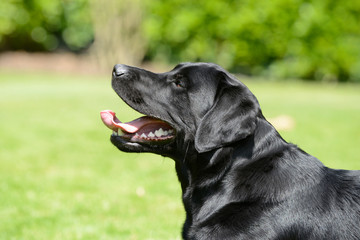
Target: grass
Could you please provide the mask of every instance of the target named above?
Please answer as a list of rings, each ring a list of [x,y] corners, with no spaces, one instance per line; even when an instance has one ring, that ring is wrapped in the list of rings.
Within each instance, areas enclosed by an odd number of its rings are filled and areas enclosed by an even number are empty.
[[[111,89],[109,77],[57,75],[41,73],[15,73],[2,71],[0,76],[0,239],[8,240],[15,239],[38,240],[59,239],[134,239],[180,239],[180,231],[184,218],[184,213],[181,202],[181,191],[176,176],[172,160],[150,154],[127,154],[119,151],[109,143],[110,131],[100,122],[99,111],[105,109],[114,109],[121,120],[128,121],[140,115],[126,107]],[[360,86],[348,85],[333,86],[317,84],[245,81],[259,99],[265,116],[272,117],[285,114],[294,118],[296,123],[295,128],[281,133],[285,139],[295,143],[308,152],[316,156],[328,166],[337,168],[360,169]]]

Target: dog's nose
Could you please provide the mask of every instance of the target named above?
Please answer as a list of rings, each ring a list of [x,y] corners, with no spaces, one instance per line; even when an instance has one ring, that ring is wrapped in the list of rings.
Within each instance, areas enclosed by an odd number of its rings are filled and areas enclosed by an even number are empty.
[[[121,64],[117,64],[114,66],[113,73],[118,77],[119,77],[125,74],[128,70],[127,66]]]

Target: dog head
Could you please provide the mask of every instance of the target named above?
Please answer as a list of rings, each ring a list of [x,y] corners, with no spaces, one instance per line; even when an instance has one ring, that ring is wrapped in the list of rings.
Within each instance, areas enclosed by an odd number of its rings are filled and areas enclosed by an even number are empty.
[[[101,112],[102,121],[114,131],[110,141],[122,151],[133,152],[151,152],[169,156],[175,151],[185,151],[184,147],[193,144],[195,149],[200,153],[205,152],[231,144],[245,138],[254,132],[256,125],[256,117],[260,111],[259,105],[255,97],[248,88],[218,65],[207,63],[182,63],[169,72],[157,74],[143,69],[122,65],[115,65],[112,77],[112,86],[116,93],[131,107],[145,116],[128,123],[121,123],[116,117],[114,112],[108,110]]]

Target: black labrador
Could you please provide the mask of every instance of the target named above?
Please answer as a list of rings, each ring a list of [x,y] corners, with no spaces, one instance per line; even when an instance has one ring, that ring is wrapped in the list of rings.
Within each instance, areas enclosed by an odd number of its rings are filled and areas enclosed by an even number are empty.
[[[262,239],[317,239],[345,239],[360,240],[360,171],[335,170],[325,167],[319,160],[303,151],[295,145],[286,142],[264,117],[256,98],[244,84],[217,65],[208,63],[184,63],[177,66],[170,72],[157,74],[141,69],[124,65],[115,65],[112,77],[112,85],[117,94],[131,107],[145,116],[128,123],[122,123],[116,118],[115,113],[109,110],[101,112],[102,121],[113,131],[111,142],[119,149],[126,152],[151,152],[175,159],[176,170],[182,189],[186,218],[182,233],[184,239]]]

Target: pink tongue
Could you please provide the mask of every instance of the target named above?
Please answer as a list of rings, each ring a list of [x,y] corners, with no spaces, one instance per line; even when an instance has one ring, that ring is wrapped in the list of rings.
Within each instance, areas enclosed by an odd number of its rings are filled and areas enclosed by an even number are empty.
[[[107,127],[113,130],[117,130],[119,128],[129,133],[133,133],[139,130],[139,129],[143,124],[141,120],[141,118],[133,121],[129,123],[121,123],[121,121],[117,119],[114,112],[110,110],[103,110],[105,111],[101,111],[100,115],[103,122]]]

